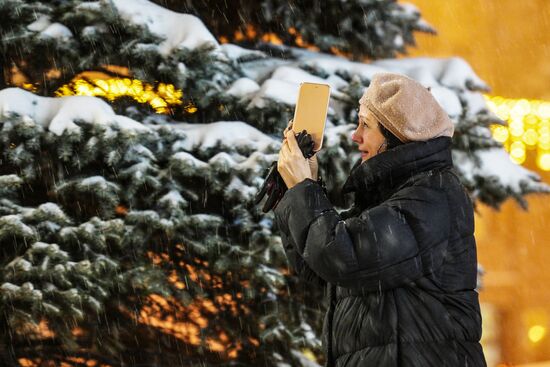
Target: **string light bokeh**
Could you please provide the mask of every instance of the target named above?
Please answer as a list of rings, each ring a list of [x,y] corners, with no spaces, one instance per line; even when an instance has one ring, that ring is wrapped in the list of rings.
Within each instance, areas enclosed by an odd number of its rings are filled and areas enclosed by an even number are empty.
[[[508,126],[495,125],[491,126],[493,138],[501,143],[509,154],[512,161],[518,164],[522,164],[526,161],[528,154],[535,154],[536,163],[538,168],[545,171],[550,171],[550,102],[537,100],[517,99],[512,99],[495,96],[489,96],[485,96],[489,108],[500,118],[508,122]]]

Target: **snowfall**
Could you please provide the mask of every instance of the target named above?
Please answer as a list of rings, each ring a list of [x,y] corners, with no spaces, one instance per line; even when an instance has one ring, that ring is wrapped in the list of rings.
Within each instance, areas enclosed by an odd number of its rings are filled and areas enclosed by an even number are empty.
[[[249,50],[233,44],[219,44],[200,19],[192,15],[176,13],[144,0],[112,0],[122,18],[132,24],[146,25],[151,32],[166,39],[161,44],[153,45],[161,55],[166,56],[181,48],[196,48],[208,42],[215,46],[214,51],[220,58],[238,63],[243,70],[245,76],[235,81],[225,93],[247,103],[250,108],[262,108],[273,101],[291,107],[295,106],[300,82],[325,83],[331,85],[331,97],[324,143],[328,147],[339,142],[338,136],[343,132],[350,137],[356,124],[338,125],[334,123],[342,119],[342,108],[350,98],[342,91],[349,83],[339,76],[343,73],[370,81],[376,73],[385,72],[401,73],[416,80],[426,87],[430,87],[431,93],[456,123],[458,119],[482,113],[491,114],[481,93],[489,90],[489,86],[479,78],[468,64],[460,57],[440,58],[408,58],[379,60],[368,64],[350,61],[346,58],[290,47],[293,59],[279,59],[257,50]],[[253,169],[257,164],[258,154],[263,154],[275,161],[281,137],[266,134],[244,121],[214,121],[206,124],[175,123],[171,125],[173,129],[185,132],[185,139],[173,148],[181,151],[173,158],[191,161],[195,166],[207,169],[219,159],[227,160],[236,170]],[[38,96],[21,88],[8,88],[0,91],[0,115],[20,114],[28,124],[38,124],[58,136],[66,132],[78,133],[80,127],[74,122],[115,126],[119,129],[146,133],[155,127],[115,113],[109,104],[99,98],[83,96],[70,96],[55,98]],[[453,152],[455,165],[465,179],[472,181],[477,177],[496,177],[507,191],[519,194],[528,186],[539,186],[537,175],[512,162],[504,149],[488,149],[477,152],[479,163],[463,152]],[[66,39],[74,36],[63,24],[53,23],[45,16],[28,25],[28,29],[43,37]],[[228,149],[208,161],[202,161],[189,153],[198,149],[203,150],[214,147]],[[245,196],[249,198],[257,191],[234,181],[235,188],[247,191]],[[253,152],[248,156],[234,154],[234,147],[244,147]],[[307,72],[304,68],[323,71],[325,79]],[[92,8],[100,6],[100,1],[83,3],[82,7]],[[316,365],[304,359],[304,364]]]
[[[369,81],[376,73],[383,72],[401,73],[414,79],[429,88],[436,99],[456,123],[461,115],[473,116],[481,112],[492,114],[488,109],[481,92],[489,90],[489,86],[479,78],[468,64],[460,57],[440,58],[428,58],[424,57],[378,60],[369,64],[350,61],[342,57],[290,47],[294,59],[278,59],[257,50],[249,50],[233,44],[219,44],[200,19],[192,15],[177,13],[144,0],[136,0],[131,3],[123,0],[113,0],[123,19],[132,24],[145,24],[153,34],[163,37],[165,41],[156,46],[160,54],[166,56],[182,47],[193,48],[209,43],[215,46],[214,52],[221,58],[239,62],[246,76],[235,81],[225,93],[238,98],[250,107],[263,108],[269,101],[295,107],[300,82],[325,83],[331,85],[331,97],[325,134],[325,146],[338,143],[339,139],[331,139],[344,131],[350,136],[354,125],[336,126],[331,122],[339,119],[343,104],[349,101],[349,97],[340,91],[349,83],[337,75],[343,72]],[[7,115],[15,113],[25,116],[27,120],[41,125],[60,136],[64,131],[79,131],[76,120],[94,124],[113,124],[122,129],[146,130],[150,128],[139,122],[124,116],[115,114],[109,104],[98,98],[83,96],[69,96],[57,98],[41,97],[19,88],[10,88],[0,91],[0,114]],[[267,135],[243,121],[218,121],[205,124],[176,123],[172,127],[186,131],[187,140],[181,148],[189,151],[193,149],[211,147],[219,144],[229,146],[245,145],[259,151],[267,152],[280,144],[280,137]],[[474,161],[471,156],[463,152],[453,151],[453,157],[457,168],[465,179],[473,182],[476,176],[497,178],[508,192],[521,193],[526,185],[538,185],[538,176],[511,161],[504,150],[494,148],[476,152],[480,162]],[[41,17],[27,27],[41,36],[63,39],[74,36],[66,27],[58,23],[50,23],[49,18]],[[307,72],[302,67],[322,70],[326,77],[322,78]],[[79,5],[88,8],[99,7],[100,2],[90,2]],[[414,7],[409,6],[407,11],[417,11]],[[236,157],[237,163],[247,157]]]

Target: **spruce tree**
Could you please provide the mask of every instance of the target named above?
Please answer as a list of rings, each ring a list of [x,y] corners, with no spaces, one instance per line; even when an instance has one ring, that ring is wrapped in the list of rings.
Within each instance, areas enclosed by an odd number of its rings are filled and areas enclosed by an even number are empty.
[[[357,102],[375,72],[388,71],[404,73],[427,85],[456,123],[453,154],[458,171],[473,199],[497,207],[511,196],[524,206],[527,193],[548,191],[535,174],[511,163],[501,145],[491,138],[488,125],[502,122],[487,109],[481,93],[489,88],[462,59],[393,58],[414,44],[413,31],[433,32],[412,6],[389,1],[288,2],[284,1],[231,2],[227,9],[215,2],[125,1],[60,1],[0,0],[0,41],[2,74],[0,96],[0,183],[0,357],[8,365],[17,365],[22,358],[37,364],[60,363],[83,365],[90,359],[107,365],[194,366],[234,365],[261,366],[315,365],[305,357],[310,350],[320,364],[324,363],[320,335],[326,304],[323,279],[300,279],[288,263],[292,249],[283,249],[271,214],[251,203],[280,147],[281,134],[292,115],[300,81],[326,82],[333,87],[324,146],[319,158],[330,196],[339,209],[349,206],[352,198],[343,198],[338,191],[358,156],[349,137],[357,122]],[[97,97],[58,95],[78,92],[74,78],[87,71],[99,71],[113,77],[128,76],[150,84],[168,83],[183,91],[182,104],[171,107],[171,115],[160,115],[136,99],[104,100]],[[282,44],[269,43],[260,34],[276,33]],[[258,36],[234,37],[253,28]],[[314,45],[318,51],[298,46]]]

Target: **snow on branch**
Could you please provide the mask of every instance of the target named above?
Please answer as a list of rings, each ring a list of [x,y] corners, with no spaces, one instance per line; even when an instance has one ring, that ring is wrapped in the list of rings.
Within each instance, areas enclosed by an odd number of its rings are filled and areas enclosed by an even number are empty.
[[[201,46],[206,43],[210,43],[217,47],[219,46],[218,42],[198,17],[190,14],[177,13],[146,0],[111,0],[122,18],[132,24],[145,27],[153,34],[165,39],[158,47],[159,54],[166,56],[178,49],[183,48],[193,49]]]
[[[241,121],[220,121],[206,124],[199,124],[179,123],[171,125],[176,129],[183,131],[186,135],[186,139],[182,141],[178,141],[173,147],[174,150],[183,149],[187,151],[201,150],[202,151],[217,147],[224,151],[240,150],[259,151],[263,152],[272,151],[280,147],[280,143],[257,129]]]
[[[12,114],[26,116],[36,123],[58,136],[62,135],[65,131],[72,132],[77,132],[81,129],[73,122],[77,120],[91,123],[117,126],[121,129],[131,129],[139,131],[149,131],[149,128],[136,121],[124,116],[115,114],[110,105],[99,98],[86,96],[70,96],[58,98],[38,96],[28,91],[18,88],[8,88],[0,91],[0,116],[8,116]]]

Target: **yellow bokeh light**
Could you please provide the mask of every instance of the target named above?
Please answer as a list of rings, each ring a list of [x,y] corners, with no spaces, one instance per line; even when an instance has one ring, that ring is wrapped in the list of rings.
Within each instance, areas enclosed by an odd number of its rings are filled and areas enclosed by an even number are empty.
[[[525,144],[523,142],[519,141],[516,141],[511,144],[511,150],[525,150]]]
[[[507,120],[510,116],[510,108],[506,104],[502,104],[498,105],[497,103],[495,114],[496,113],[498,117],[504,120]]]
[[[523,155],[515,157],[516,156],[510,156],[510,159],[515,163],[519,165],[523,164],[524,163],[526,159],[526,155],[524,153]]]
[[[538,107],[537,114],[543,119],[550,119],[550,103],[541,103]]]
[[[523,125],[515,125],[509,127],[510,133],[513,137],[520,137],[524,134],[524,130]]]
[[[78,95],[102,97],[112,101],[123,96],[128,96],[140,103],[147,103],[158,113],[166,113],[170,112],[170,107],[182,104],[183,92],[171,84],[160,83],[155,89],[152,85],[144,84],[141,80],[126,78],[113,78],[109,79],[92,79],[94,80],[80,79],[75,80],[70,84],[64,85],[57,90],[55,94],[58,96]],[[198,110],[194,105],[190,104],[183,109],[188,113],[194,113]]]
[[[528,129],[523,135],[522,139],[525,144],[529,146],[533,146],[537,144],[538,136],[537,132],[533,129]]]
[[[526,157],[525,146],[526,145],[522,142],[520,141],[516,141],[511,144],[510,151],[510,155],[512,160],[517,163],[520,164],[524,162]]]
[[[519,99],[514,106],[511,111],[511,115],[524,116],[530,113],[530,104],[528,100],[524,99]]]
[[[484,95],[488,108],[500,118],[508,122],[508,126],[493,125],[491,128],[493,139],[503,144],[504,148],[510,155],[511,160],[518,164],[525,163],[527,156],[526,147],[534,151],[537,146],[536,153],[536,162],[538,167],[543,170],[550,170],[549,154],[550,148],[550,102],[524,99],[509,99],[497,96],[490,96]]]
[[[530,328],[528,332],[528,336],[531,342],[536,343],[537,343],[543,339],[546,333],[546,328],[540,325],[535,325]]]
[[[546,153],[539,154],[537,158],[537,164],[541,169],[546,171],[550,170],[550,152],[546,152]]]
[[[185,108],[186,111],[190,113],[195,113],[198,109],[194,106],[190,105],[190,106]]]
[[[539,148],[545,150],[549,150],[550,148],[550,128],[547,126],[540,126],[538,130],[538,135],[539,133],[538,140],[538,144]]]
[[[317,362],[317,359],[314,353],[308,348],[303,348],[302,351],[303,355],[309,360],[314,361],[312,362]]]
[[[532,127],[537,126],[540,120],[537,116],[530,113],[531,114],[526,115],[524,119],[524,123],[530,127]]]
[[[509,131],[507,127],[503,126],[498,126],[494,127],[492,132],[493,134],[494,139],[498,141],[499,142],[503,143],[507,141],[509,137]]]

